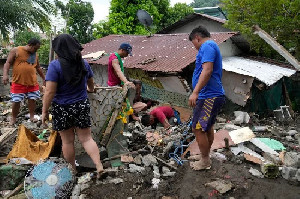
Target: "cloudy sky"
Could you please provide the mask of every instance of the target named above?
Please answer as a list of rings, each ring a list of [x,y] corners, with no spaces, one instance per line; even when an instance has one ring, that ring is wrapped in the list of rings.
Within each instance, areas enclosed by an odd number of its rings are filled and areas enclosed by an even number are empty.
[[[92,3],[94,10],[94,22],[98,22],[100,20],[105,20],[109,13],[110,0],[86,0]],[[194,1],[192,0],[170,0],[170,2],[171,6],[172,6],[177,3],[186,3],[188,4]]]

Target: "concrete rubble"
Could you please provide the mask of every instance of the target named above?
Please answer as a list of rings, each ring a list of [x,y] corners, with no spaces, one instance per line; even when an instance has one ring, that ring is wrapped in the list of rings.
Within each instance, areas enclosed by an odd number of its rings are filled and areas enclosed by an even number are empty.
[[[171,134],[167,135],[164,130],[160,127],[153,129],[145,127],[136,121],[128,122],[126,131],[123,133],[124,139],[119,143],[126,147],[119,155],[112,157],[107,157],[107,152],[105,146],[101,146],[101,153],[106,153],[106,156],[101,154],[102,159],[106,170],[113,169],[104,174],[103,178],[95,179],[95,174],[90,172],[89,168],[84,165],[79,163],[79,167],[84,170],[77,174],[77,181],[72,193],[72,198],[88,198],[86,191],[96,184],[98,186],[110,185],[115,186],[126,183],[126,175],[136,175],[136,181],[132,186],[132,191],[138,192],[146,183],[151,189],[158,190],[162,184],[172,179],[176,178],[178,168],[188,162],[189,156],[199,154],[197,147],[192,147],[197,144],[189,126],[188,122],[174,127]],[[295,125],[286,126],[269,118],[256,122],[252,115],[241,111],[237,111],[230,115],[223,115],[217,118],[215,137],[215,142],[212,148],[211,158],[221,163],[230,162],[233,164],[244,164],[251,175],[255,178],[283,178],[289,181],[296,182],[300,182],[300,149],[299,145],[300,139],[299,128]],[[38,137],[43,131],[40,122],[35,123],[29,122],[26,116],[26,111],[21,109],[21,114],[15,127],[8,128],[8,121],[7,117],[10,113],[11,105],[8,101],[4,101],[0,106],[1,128],[0,140],[1,156],[6,156],[12,148],[17,136],[17,126],[22,123],[29,129],[31,129]],[[212,179],[211,183],[206,181],[205,186],[210,187],[217,191],[217,194],[226,194],[231,193],[235,186],[236,181],[231,181],[227,179]],[[21,159],[12,159],[9,164],[17,165],[24,167],[32,162]],[[282,143],[283,149],[275,148],[279,145],[270,145],[272,140]],[[5,187],[0,187],[2,197],[11,191],[4,190]],[[119,167],[112,167],[111,161],[119,161]],[[271,138],[269,143],[259,138]],[[46,141],[49,136],[47,132],[43,136]],[[0,164],[0,173],[2,168],[5,164]],[[36,117],[38,120],[40,116],[38,111]],[[126,141],[126,146],[121,143]],[[224,138],[228,139],[227,144]]]

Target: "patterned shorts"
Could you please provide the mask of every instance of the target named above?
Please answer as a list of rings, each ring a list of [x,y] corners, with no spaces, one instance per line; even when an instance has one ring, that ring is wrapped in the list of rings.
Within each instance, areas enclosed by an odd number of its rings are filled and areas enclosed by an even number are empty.
[[[212,127],[216,120],[217,115],[220,111],[222,107],[225,103],[225,99],[224,95],[219,97],[210,98],[198,100],[194,109],[193,113],[192,128],[197,130],[200,129],[205,132],[206,132]]]
[[[71,129],[69,128],[77,127],[82,129],[86,128],[91,127],[90,112],[90,104],[88,99],[87,99],[80,101],[73,104],[65,105],[60,105],[52,102],[53,127],[53,129],[57,131],[61,131]]]
[[[25,98],[35,100],[40,99],[40,92],[39,90],[37,91],[30,92],[24,93],[11,93],[11,102],[20,102],[24,100]]]

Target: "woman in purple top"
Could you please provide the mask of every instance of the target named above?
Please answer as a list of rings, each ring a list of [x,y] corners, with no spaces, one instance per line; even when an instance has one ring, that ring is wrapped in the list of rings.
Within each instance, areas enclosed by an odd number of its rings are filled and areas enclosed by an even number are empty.
[[[58,59],[50,62],[46,76],[46,91],[43,99],[42,120],[44,125],[48,115],[48,110],[52,102],[53,125],[53,129],[58,131],[62,140],[62,148],[64,157],[72,166],[74,170],[76,170],[75,161],[75,146],[74,148],[75,132],[76,132],[80,142],[93,161],[97,168],[98,176],[103,172],[103,167],[100,159],[100,155],[98,147],[91,135],[90,104],[87,95],[87,91],[94,92],[94,88],[93,73],[88,63],[82,59],[81,53],[82,47],[77,40],[68,34],[61,34],[54,39],[52,43],[54,50],[58,57]]]

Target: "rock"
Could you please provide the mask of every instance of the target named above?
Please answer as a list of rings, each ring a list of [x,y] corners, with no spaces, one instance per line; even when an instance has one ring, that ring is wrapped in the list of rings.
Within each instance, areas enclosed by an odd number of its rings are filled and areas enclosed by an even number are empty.
[[[160,179],[154,178],[152,180],[153,188],[156,189],[158,188],[158,184],[160,183]]]
[[[147,155],[142,157],[142,161],[145,166],[156,165],[157,164],[157,160],[156,159],[153,155],[149,154]]]
[[[155,165],[153,165],[153,168],[154,178],[160,178],[160,176],[159,167]]]
[[[237,126],[233,124],[227,123],[229,124],[225,124],[224,129],[229,130],[235,130],[240,129],[243,127]]]
[[[298,170],[295,177],[296,177],[297,181],[299,181],[300,183],[300,169],[298,169]]]
[[[259,178],[264,178],[263,174],[258,170],[257,169],[253,169],[252,166],[249,171],[249,173],[250,173],[254,176],[258,177]]]
[[[232,184],[231,182],[220,179],[217,180],[209,183],[204,184],[206,185],[204,186],[209,186],[215,189],[221,194],[225,193],[230,190],[231,190],[233,185]]]
[[[233,122],[235,124],[249,123],[250,117],[248,113],[246,112],[238,111],[234,111],[234,114],[236,118],[235,119]]]
[[[283,167],[282,170],[282,177],[287,180],[291,180],[295,179],[296,173],[299,171],[295,168],[291,167]]]
[[[216,119],[218,123],[226,123],[226,119],[218,116]]]
[[[83,184],[88,182],[92,179],[93,173],[86,173],[86,174],[80,177],[79,178],[77,182],[79,184]]]
[[[295,139],[291,136],[286,136],[286,138],[285,136],[286,140],[290,142],[294,140]]]
[[[288,167],[291,167],[300,168],[300,155],[296,152],[287,152],[284,157],[284,165]]]
[[[108,183],[119,184],[125,181],[121,178],[114,178],[108,181],[110,182]]]
[[[82,191],[89,188],[90,186],[90,184],[81,184],[81,191]]]
[[[170,172],[170,169],[167,167],[163,166],[162,168],[162,172],[165,173]]]
[[[167,172],[162,175],[165,177],[171,177],[175,175],[177,173],[175,172]]]
[[[87,195],[85,194],[81,194],[79,197],[79,199],[83,199],[87,198]]]
[[[279,157],[273,154],[266,152],[264,154],[263,152],[263,157],[267,160],[279,165],[283,164],[282,163],[282,162]]]
[[[142,155],[138,154],[140,155],[137,155],[134,159],[134,163],[138,165],[141,165],[142,163]]]
[[[294,135],[299,133],[295,130],[290,130],[286,133],[290,136],[293,136]]]
[[[146,170],[144,169],[146,168],[138,166],[134,164],[129,164],[129,172],[134,173],[139,172],[141,173]]]
[[[79,198],[80,194],[81,186],[82,185],[78,184],[74,186],[76,187],[73,188],[72,195],[72,199],[74,199],[77,198],[75,199]]]

